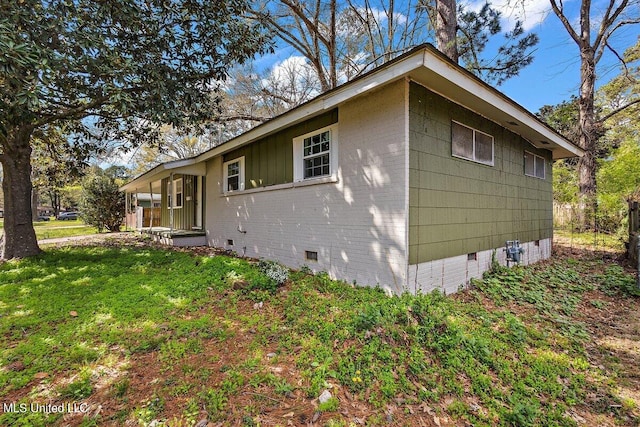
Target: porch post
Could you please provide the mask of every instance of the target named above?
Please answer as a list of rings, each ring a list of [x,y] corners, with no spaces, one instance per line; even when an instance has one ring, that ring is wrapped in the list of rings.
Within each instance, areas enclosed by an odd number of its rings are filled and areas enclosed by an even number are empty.
[[[135,193],[135,220],[134,225],[135,223],[134,229],[137,229],[137,218],[138,198],[138,190],[136,186]]]
[[[173,207],[175,203],[174,196],[174,176],[173,171],[170,175],[170,186],[169,190],[171,195],[170,198],[171,202],[169,208],[170,219],[169,223],[170,227],[170,234],[173,230],[174,220],[174,214]]]
[[[129,201],[130,195],[131,194],[125,191],[125,231],[128,231],[129,227],[129,221],[130,205],[130,199]]]
[[[151,199],[150,204],[150,219],[149,230],[149,234],[151,234],[153,223],[153,215],[154,209],[152,183],[152,182],[149,183],[150,199]],[[143,222],[144,220],[144,213],[143,215]]]

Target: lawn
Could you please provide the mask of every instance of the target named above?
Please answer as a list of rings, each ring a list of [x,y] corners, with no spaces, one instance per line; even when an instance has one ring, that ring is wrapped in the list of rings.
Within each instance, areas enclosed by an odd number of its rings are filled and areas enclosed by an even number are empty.
[[[570,247],[586,248],[597,251],[604,251],[617,252],[624,251],[624,244],[618,235],[599,232],[587,231],[589,232],[579,232],[572,230],[554,230],[554,240],[560,242],[564,245]]]
[[[98,233],[96,227],[86,225],[82,220],[62,221],[53,219],[49,221],[38,221],[33,223],[36,234],[37,240],[87,235],[90,235]],[[3,229],[3,219],[0,219],[0,229]]]
[[[532,266],[497,270],[470,290],[447,297],[437,294],[388,298],[378,289],[354,287],[305,270],[290,273],[276,265],[234,258],[201,249],[194,252],[154,248],[138,241],[110,242],[100,247],[84,246],[57,248],[38,257],[0,264],[0,399],[3,403],[0,425],[194,425],[204,419],[223,425],[262,426],[308,425],[345,426],[357,425],[512,426],[638,425],[640,397],[640,327],[634,277],[615,262],[613,254],[558,247],[555,259]]]

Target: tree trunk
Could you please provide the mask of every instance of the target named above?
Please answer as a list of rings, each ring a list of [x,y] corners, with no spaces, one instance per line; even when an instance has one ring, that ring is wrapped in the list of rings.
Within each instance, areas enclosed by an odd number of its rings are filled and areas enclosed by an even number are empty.
[[[41,251],[38,245],[32,221],[32,209],[31,205],[32,197],[31,168],[30,161],[31,153],[30,138],[34,128],[25,126],[10,131],[3,145],[4,152],[0,158],[2,161],[4,177],[2,185],[5,199],[5,205],[4,234],[0,250],[0,258],[7,259],[27,257],[39,254]]]
[[[60,212],[60,197],[57,191],[53,190],[48,192],[49,198],[50,198],[53,210],[54,216],[55,218],[56,216],[56,219]]]
[[[330,7],[331,8],[330,15],[330,21],[329,42],[327,48],[328,48],[330,72],[331,88],[335,88],[338,84],[337,73],[336,31],[336,18],[337,10],[336,0],[331,0]]]
[[[581,46],[581,81],[579,105],[579,125],[580,129],[579,144],[586,154],[578,162],[579,184],[579,201],[580,205],[579,226],[581,230],[588,228],[595,218],[596,208],[596,151],[597,133],[594,103],[595,91],[595,52],[588,42]]]
[[[37,189],[33,188],[32,191],[31,197],[32,217],[32,221],[37,221],[39,218],[38,206],[39,204],[39,195]]]
[[[437,48],[454,62],[458,64],[459,55],[457,47],[457,27],[456,4],[456,0],[436,0],[436,38]]]

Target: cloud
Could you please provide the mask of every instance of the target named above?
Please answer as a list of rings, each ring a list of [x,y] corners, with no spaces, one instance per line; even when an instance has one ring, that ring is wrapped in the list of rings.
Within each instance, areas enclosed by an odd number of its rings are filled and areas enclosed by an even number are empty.
[[[495,0],[489,2],[493,7],[502,13],[502,26],[504,31],[510,31],[514,26],[516,21],[521,20],[524,31],[529,31],[542,23],[548,17],[550,10],[549,0]],[[469,10],[478,11],[487,2],[483,0],[469,2],[466,6]]]
[[[290,83],[292,78],[303,74],[309,67],[306,57],[293,55],[285,59],[274,64],[271,69],[270,77],[283,83]]]
[[[379,8],[371,7],[368,10],[369,14],[379,26],[388,20],[387,11]],[[394,23],[397,25],[402,25],[406,24],[408,20],[407,16],[401,13],[395,12],[394,11],[393,16]],[[367,9],[363,7],[359,7],[358,12],[363,16],[367,16]]]
[[[264,88],[268,88],[273,93],[279,93],[285,98],[290,100],[293,104],[287,107],[291,107],[307,100],[311,98],[319,93],[318,80],[315,71],[306,58],[298,55],[293,55],[285,59],[274,64],[267,75],[261,82]]]

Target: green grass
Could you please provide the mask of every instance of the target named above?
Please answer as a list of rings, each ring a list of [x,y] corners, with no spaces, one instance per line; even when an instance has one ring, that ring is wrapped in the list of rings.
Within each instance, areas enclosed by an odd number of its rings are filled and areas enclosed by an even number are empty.
[[[53,219],[49,221],[37,221],[33,223],[36,234],[37,240],[68,237],[97,234],[97,230],[95,227],[87,225],[80,220],[62,221]],[[4,220],[0,218],[0,229],[3,228]]]
[[[600,250],[619,251],[624,250],[624,242],[620,239],[618,235],[599,232],[582,232],[559,229],[554,229],[554,238],[561,238],[568,245],[575,245]]]
[[[54,395],[61,401],[104,400],[103,390],[124,409],[84,421],[122,424],[126,419],[141,425],[174,416],[174,425],[196,423],[199,409],[203,407],[211,421],[251,425],[265,407],[294,398],[307,405],[327,388],[335,396],[316,410],[335,418],[336,412],[350,408],[345,392],[366,410],[368,425],[385,424],[387,408],[402,399],[404,423],[417,422],[420,404],[434,409],[436,415],[476,426],[575,426],[571,411],[591,411],[621,423],[633,416],[634,405],[618,403],[614,374],[589,361],[586,351],[590,336],[579,314],[582,303],[593,307],[593,291],[604,293],[595,305],[609,304],[603,298],[632,298],[631,276],[616,267],[565,259],[524,268],[502,269],[476,283],[476,289],[452,298],[434,294],[388,298],[380,289],[360,288],[330,280],[326,274],[289,273],[290,283],[283,287],[256,264],[223,256],[192,256],[187,253],[135,247],[113,248],[79,247],[52,250],[39,257],[0,264],[0,401],[26,389],[38,397],[36,374],[46,371]],[[60,414],[2,414],[0,425],[63,425]],[[132,372],[144,372],[149,366],[136,366],[137,360],[153,360],[159,376],[143,397],[137,394]],[[242,344],[242,351],[229,352],[228,346]],[[19,361],[25,369],[9,369]],[[611,414],[610,405],[623,406]],[[110,377],[99,374],[107,366]]]

